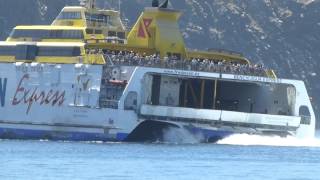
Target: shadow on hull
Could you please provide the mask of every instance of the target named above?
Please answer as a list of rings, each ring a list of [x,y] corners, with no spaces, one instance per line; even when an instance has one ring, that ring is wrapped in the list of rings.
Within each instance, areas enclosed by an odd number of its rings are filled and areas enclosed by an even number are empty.
[[[144,121],[134,129],[132,133],[131,132],[125,140],[127,142],[164,142],[165,132],[168,129],[178,129],[180,128],[176,125],[170,123],[155,121]]]
[[[128,135],[125,141],[128,142],[148,142],[181,143],[215,143],[220,140],[232,134],[231,132],[219,131],[212,131],[195,128],[185,127],[182,128],[174,124],[166,122],[155,121],[151,120],[148,120],[143,122],[134,129],[132,133]]]

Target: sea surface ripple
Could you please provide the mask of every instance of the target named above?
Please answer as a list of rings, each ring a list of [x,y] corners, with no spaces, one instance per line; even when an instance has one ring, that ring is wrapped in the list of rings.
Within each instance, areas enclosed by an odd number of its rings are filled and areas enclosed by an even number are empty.
[[[221,141],[216,144],[160,144],[160,143],[148,144],[112,143],[90,142],[62,142],[40,141],[22,141],[0,140],[0,180],[22,179],[45,180],[68,179],[93,179],[97,180],[114,179],[206,179],[276,179],[285,180],[298,179],[315,180],[320,179],[320,140],[316,139],[303,141],[292,138],[266,137],[239,135]]]

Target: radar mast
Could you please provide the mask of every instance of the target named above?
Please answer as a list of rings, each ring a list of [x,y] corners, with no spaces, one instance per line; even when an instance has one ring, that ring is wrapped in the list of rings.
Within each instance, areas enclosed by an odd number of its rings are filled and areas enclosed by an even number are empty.
[[[78,0],[80,1],[80,5],[87,8],[88,9],[95,9],[96,7],[96,0]]]

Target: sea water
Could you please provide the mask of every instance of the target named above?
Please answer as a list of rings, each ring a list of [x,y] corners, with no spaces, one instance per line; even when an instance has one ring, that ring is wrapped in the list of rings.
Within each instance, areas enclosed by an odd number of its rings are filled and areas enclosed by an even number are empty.
[[[31,141],[22,141],[0,140],[0,180],[24,180],[79,179],[92,179],[96,180],[115,179],[187,179],[193,180],[202,179],[221,179],[225,180],[230,179],[277,179],[286,180],[297,179],[316,180],[320,179],[320,140],[316,139],[298,139],[291,137],[284,138],[276,137],[267,137],[244,135],[234,135],[215,144],[184,143],[180,144],[171,143],[167,144],[159,143],[138,144],[132,143],[71,142]]]

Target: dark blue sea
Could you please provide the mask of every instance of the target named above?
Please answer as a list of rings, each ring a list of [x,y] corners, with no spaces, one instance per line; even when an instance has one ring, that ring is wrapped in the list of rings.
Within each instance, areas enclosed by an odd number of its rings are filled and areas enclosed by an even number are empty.
[[[243,135],[236,135],[215,144],[181,143],[177,144],[173,143],[163,143],[141,144],[119,143],[84,142],[61,142],[39,141],[22,141],[0,140],[0,180],[26,180],[30,180],[83,179],[103,180],[110,179],[139,179],[188,179],[192,180],[203,179],[243,179],[247,180],[262,179],[298,180],[302,179],[307,180],[316,180],[320,179],[320,140],[316,139],[306,139],[271,137],[266,137]]]

